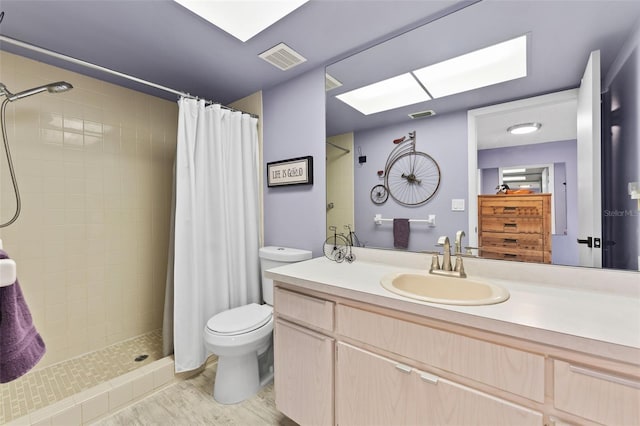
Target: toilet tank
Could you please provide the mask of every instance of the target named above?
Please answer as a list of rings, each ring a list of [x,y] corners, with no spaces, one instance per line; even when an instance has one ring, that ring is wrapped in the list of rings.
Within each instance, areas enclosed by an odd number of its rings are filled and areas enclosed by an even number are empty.
[[[292,248],[273,246],[267,246],[259,249],[259,253],[261,269],[261,273],[262,291],[264,302],[273,306],[273,280],[265,277],[264,272],[269,269],[288,264],[311,259],[312,255],[312,251]]]

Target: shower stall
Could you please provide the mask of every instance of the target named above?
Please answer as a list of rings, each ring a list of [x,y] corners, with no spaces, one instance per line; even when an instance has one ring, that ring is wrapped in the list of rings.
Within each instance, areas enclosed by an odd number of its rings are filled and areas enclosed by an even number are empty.
[[[161,333],[170,226],[172,176],[177,130],[177,104],[0,50],[0,92],[3,138],[0,156],[0,236],[5,250],[16,263],[17,275],[35,326],[47,346],[45,355],[29,373],[0,387],[0,424],[28,416],[39,416],[43,409],[60,416],[69,416],[92,408],[122,404],[173,379],[173,364],[170,358],[163,358]],[[106,413],[98,411],[89,412],[97,417]]]

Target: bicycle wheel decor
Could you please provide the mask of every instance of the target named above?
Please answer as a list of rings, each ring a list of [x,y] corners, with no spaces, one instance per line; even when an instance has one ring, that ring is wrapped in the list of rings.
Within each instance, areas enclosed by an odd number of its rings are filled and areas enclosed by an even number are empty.
[[[385,166],[384,179],[384,186],[391,197],[401,205],[410,206],[417,206],[425,203],[433,197],[440,185],[440,169],[436,161],[430,156],[423,152],[416,151],[416,131],[409,132],[409,138],[404,137],[393,141],[396,146],[390,153]]]
[[[383,204],[387,201],[389,194],[385,185],[378,184],[372,188],[370,196],[373,203],[379,205]]]
[[[440,170],[438,165],[432,157],[425,153],[421,152],[410,152],[402,155],[394,160],[391,164],[385,176],[385,184],[391,197],[402,205],[413,206],[421,205],[431,199],[439,187],[440,181]]]

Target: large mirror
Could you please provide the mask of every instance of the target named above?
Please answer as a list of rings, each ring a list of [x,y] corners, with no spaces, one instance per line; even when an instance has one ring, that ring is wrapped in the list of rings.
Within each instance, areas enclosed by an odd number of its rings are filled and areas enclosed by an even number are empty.
[[[395,248],[393,219],[410,219],[410,235],[405,250],[433,250],[439,236],[447,235],[452,241],[458,231],[464,231],[462,246],[478,246],[478,195],[496,190],[512,169],[522,168],[535,175],[540,187],[529,191],[551,193],[551,257],[547,263],[637,270],[640,251],[640,206],[634,184],[640,180],[640,136],[638,98],[640,87],[640,1],[479,1],[327,67],[327,226],[336,226],[340,233],[346,224],[354,226],[360,241],[367,247]],[[419,82],[417,70],[519,38],[526,47],[525,74],[495,84],[450,94],[424,87],[432,99],[366,115],[336,97],[350,91],[407,73]],[[374,187],[385,186],[385,165],[396,140],[415,134],[415,150],[429,155],[439,166],[440,180],[434,195],[425,203],[409,207],[390,197],[384,202],[376,201]],[[477,61],[449,72],[464,81],[482,73]],[[539,131],[526,135],[507,134],[507,127],[528,122],[541,123]],[[520,184],[512,180],[510,190],[520,189]]]

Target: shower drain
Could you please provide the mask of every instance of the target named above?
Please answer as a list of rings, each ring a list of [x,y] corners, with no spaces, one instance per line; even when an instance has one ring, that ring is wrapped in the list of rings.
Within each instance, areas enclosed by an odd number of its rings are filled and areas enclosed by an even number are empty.
[[[140,362],[148,358],[148,355],[146,354],[142,354],[144,355],[139,355],[133,360],[136,362]]]

